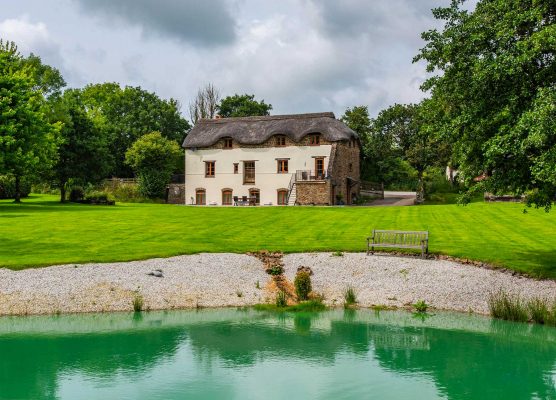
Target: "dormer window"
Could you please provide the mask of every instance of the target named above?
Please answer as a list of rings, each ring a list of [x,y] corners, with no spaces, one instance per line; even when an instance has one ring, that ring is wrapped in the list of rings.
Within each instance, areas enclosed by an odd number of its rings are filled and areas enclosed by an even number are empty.
[[[224,138],[224,149],[232,149],[233,145],[233,141],[232,138]]]
[[[278,135],[280,136],[276,136],[276,146],[278,147],[282,147],[286,146],[286,137],[283,135]]]
[[[309,135],[309,145],[315,146],[320,145],[320,134],[313,134]]]

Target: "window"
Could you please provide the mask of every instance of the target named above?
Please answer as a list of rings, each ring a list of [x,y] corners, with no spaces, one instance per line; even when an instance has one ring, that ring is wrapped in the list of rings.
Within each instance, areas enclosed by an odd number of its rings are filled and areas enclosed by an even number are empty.
[[[288,197],[288,190],[284,189],[279,189],[277,192],[278,199],[277,200],[277,204],[280,205],[287,205]]]
[[[196,192],[196,205],[205,205],[206,203],[206,193],[205,189],[197,189]]]
[[[254,199],[255,206],[260,204],[260,191],[257,189],[250,189],[249,192],[249,197]]]
[[[322,179],[324,176],[324,158],[315,158],[315,174],[317,178],[318,179]]]
[[[352,172],[353,170],[353,164],[351,163],[349,163],[349,172]]]
[[[232,193],[233,193],[231,189],[223,189],[222,192],[222,205],[232,205]]]
[[[233,141],[232,138],[224,138],[224,149],[232,149],[233,145]]]
[[[214,177],[215,175],[215,161],[205,161],[205,177]]]
[[[278,159],[277,162],[277,173],[288,173],[288,159]]]
[[[309,144],[312,145],[319,145],[320,143],[320,135],[318,134],[313,134],[309,136]]]
[[[283,135],[278,135],[280,136],[276,136],[276,146],[278,147],[282,147],[286,146],[286,137]]]
[[[244,183],[255,183],[255,161],[244,161]]]
[[[239,165],[238,163],[234,163],[233,166],[234,166],[233,168],[234,174],[238,174],[239,170]]]

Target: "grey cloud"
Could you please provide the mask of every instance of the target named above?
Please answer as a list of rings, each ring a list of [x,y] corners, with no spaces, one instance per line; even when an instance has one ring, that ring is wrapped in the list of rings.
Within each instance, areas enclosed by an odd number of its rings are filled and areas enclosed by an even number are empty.
[[[224,0],[203,1],[189,0],[76,0],[83,12],[93,13],[112,22],[123,22],[140,28],[144,34],[169,37],[184,42],[208,46],[223,45],[232,43],[236,40],[235,22]]]
[[[339,37],[346,36],[353,37],[367,34],[381,36],[389,35],[400,36],[409,30],[414,31],[416,24],[420,25],[424,21],[433,19],[431,9],[449,4],[447,0],[378,0],[374,1],[364,0],[345,0],[341,1],[331,0],[309,0],[321,14],[323,31],[330,36]]]

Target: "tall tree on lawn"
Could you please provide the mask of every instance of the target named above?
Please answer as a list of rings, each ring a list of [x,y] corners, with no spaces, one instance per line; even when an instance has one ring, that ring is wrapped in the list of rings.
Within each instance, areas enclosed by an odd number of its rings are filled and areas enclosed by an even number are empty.
[[[56,157],[57,136],[59,129],[59,124],[50,124],[45,115],[45,99],[34,78],[38,75],[32,64],[26,63],[13,42],[4,42],[0,40],[0,172],[13,175],[15,179],[15,202],[20,202],[21,196],[21,179],[36,173],[40,169],[48,167]]]

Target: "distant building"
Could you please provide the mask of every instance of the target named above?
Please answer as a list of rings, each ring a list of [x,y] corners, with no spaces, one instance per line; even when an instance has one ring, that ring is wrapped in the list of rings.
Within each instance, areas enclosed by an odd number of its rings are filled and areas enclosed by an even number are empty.
[[[360,165],[360,144],[357,134],[336,118],[332,112],[308,114],[199,120],[183,142],[185,150],[185,203],[195,205],[317,205],[350,204],[359,195]]]

